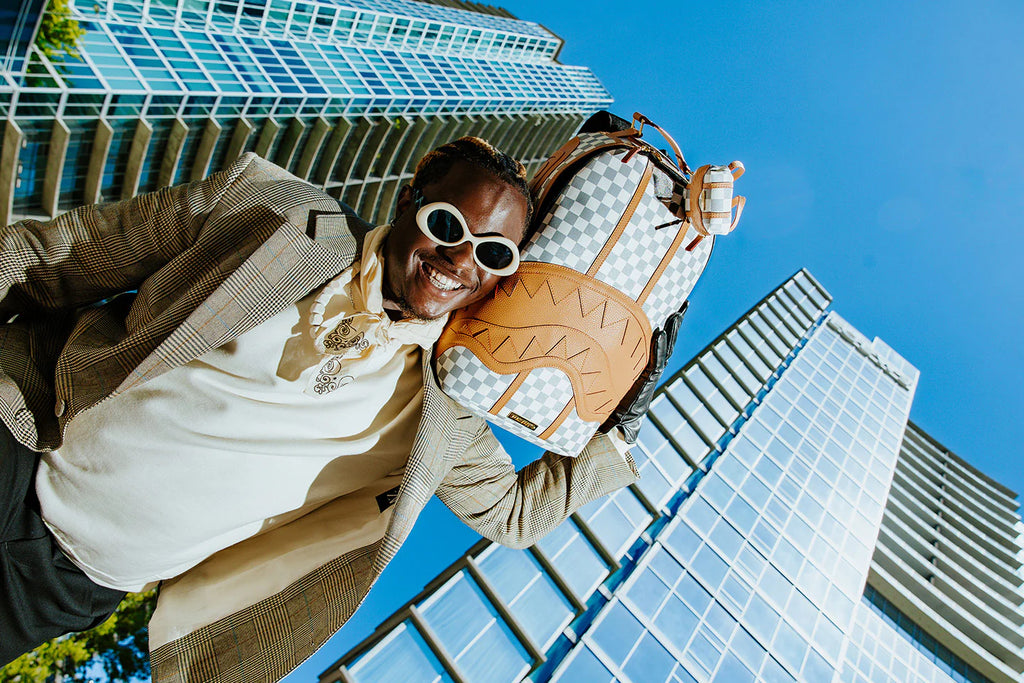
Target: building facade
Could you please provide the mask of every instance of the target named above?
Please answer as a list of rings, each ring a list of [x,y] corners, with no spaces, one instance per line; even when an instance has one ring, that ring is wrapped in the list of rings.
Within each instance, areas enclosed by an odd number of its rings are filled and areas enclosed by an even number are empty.
[[[523,161],[531,172],[594,111],[608,105],[612,99],[590,70],[557,62],[562,40],[536,23],[514,19],[487,6],[463,2],[430,3],[407,0],[70,0],[67,12],[47,8],[47,0],[23,0],[17,8],[0,10],[0,113],[5,121],[0,137],[0,223],[28,217],[46,219],[82,204],[114,200],[207,176],[247,151],[255,151],[343,200],[369,221],[386,221],[402,184],[410,179],[416,161],[431,148],[464,134],[480,135]],[[43,38],[61,32],[72,37],[55,47]]]
[[[971,467],[908,420],[919,372],[878,337],[871,341],[830,309],[831,296],[807,271],[800,271],[752,308],[660,388],[633,454],[643,475],[638,483],[587,506],[533,548],[519,552],[481,541],[371,635],[321,675],[320,683],[563,681],[575,683],[644,683],[838,681],[845,683],[1019,681],[1024,670],[1022,532],[1016,495]]]

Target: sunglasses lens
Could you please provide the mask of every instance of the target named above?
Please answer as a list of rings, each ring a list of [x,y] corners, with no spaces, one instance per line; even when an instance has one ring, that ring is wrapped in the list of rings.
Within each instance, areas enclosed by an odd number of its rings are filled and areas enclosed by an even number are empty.
[[[463,237],[463,229],[456,216],[444,209],[436,209],[429,214],[427,221],[428,227],[432,235],[439,241],[445,243],[453,243],[461,241]]]
[[[494,270],[500,270],[510,265],[513,261],[514,255],[511,249],[506,245],[498,242],[490,241],[486,241],[477,244],[475,252],[477,260],[483,265]]]

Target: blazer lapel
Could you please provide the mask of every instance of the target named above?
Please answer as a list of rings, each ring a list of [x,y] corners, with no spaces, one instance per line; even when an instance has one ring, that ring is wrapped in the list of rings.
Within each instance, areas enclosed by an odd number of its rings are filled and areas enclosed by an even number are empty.
[[[119,393],[185,363],[257,326],[339,273],[352,263],[360,241],[347,231],[344,215],[340,213],[311,211],[305,231],[291,222],[285,222],[235,270],[151,353],[130,373],[114,392]]]
[[[437,384],[431,364],[432,351],[423,351],[424,400],[422,414],[412,449],[397,496],[392,516],[374,562],[374,576],[379,575],[394,556],[408,535],[421,511],[435,491],[453,461],[466,450],[474,433],[464,425],[477,423],[471,419],[473,415],[444,395]]]

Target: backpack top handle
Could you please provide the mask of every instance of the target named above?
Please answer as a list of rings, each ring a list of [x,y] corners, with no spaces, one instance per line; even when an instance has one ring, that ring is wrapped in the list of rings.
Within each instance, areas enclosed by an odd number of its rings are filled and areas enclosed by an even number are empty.
[[[641,137],[645,125],[649,125],[658,131],[669,143],[676,157],[678,167],[683,174],[687,176],[691,175],[692,171],[688,166],[679,147],[673,138],[662,128],[641,113],[635,112],[633,115],[634,127],[637,131],[636,137]]]

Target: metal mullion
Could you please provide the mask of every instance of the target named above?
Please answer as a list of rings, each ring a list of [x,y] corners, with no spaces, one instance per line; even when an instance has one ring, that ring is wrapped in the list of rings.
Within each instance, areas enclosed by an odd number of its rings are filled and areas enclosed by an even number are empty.
[[[358,683],[352,676],[349,672],[347,666],[343,665],[338,668],[337,673],[340,678],[339,683]]]
[[[443,667],[456,683],[470,683],[451,656],[444,647],[436,633],[423,617],[415,604],[408,607],[409,613],[409,619]]]
[[[759,380],[759,372],[745,356],[727,336],[724,336],[723,339],[727,345],[747,368],[755,379],[761,382],[761,387],[765,386],[766,380]],[[743,381],[737,378],[742,387],[744,385]],[[746,341],[745,336],[743,341]],[[754,395],[756,396],[756,391]]]
[[[626,675],[619,666],[603,648],[592,640],[592,636],[588,636],[584,634],[585,638],[580,639],[588,648],[605,668],[611,673],[616,683],[634,683],[633,679]],[[637,641],[630,650],[627,659],[634,652],[639,643],[639,637]],[[602,614],[611,607],[612,600],[602,609]],[[653,636],[649,629],[644,629]],[[632,614],[628,607],[626,607],[627,611]],[[621,604],[621,598],[616,599]],[[640,619],[633,615],[639,621]]]
[[[243,76],[227,51],[225,47],[211,37],[209,40],[209,45],[222,59],[224,63],[235,76],[237,81],[241,84],[248,94],[255,96],[262,94],[258,91],[254,91],[252,86]],[[205,75],[210,76],[203,65],[201,60],[197,60]],[[211,77],[211,81],[219,94],[223,92]],[[276,86],[271,82],[271,86],[276,90]]]
[[[745,391],[748,391],[750,401],[756,396],[756,392],[752,394],[747,390],[741,377],[734,372],[731,366],[721,355],[715,347],[711,345],[711,352],[721,364],[728,371],[730,375],[737,383],[739,387]],[[733,350],[734,355],[740,358],[741,362],[745,360],[736,350],[734,346],[725,340],[727,345]],[[740,408],[741,413],[747,406],[744,406]]]
[[[292,48],[295,53],[323,89],[329,93],[325,97],[329,98],[330,91],[326,84],[321,81],[319,75],[306,58],[302,51],[293,45]],[[308,98],[313,96],[300,81],[298,77],[282,56],[273,45],[269,45],[270,49],[281,59],[282,64],[292,76],[303,90]]]
[[[301,111],[302,105],[309,94],[280,54],[267,38],[262,36],[258,37],[247,36],[251,39],[264,41],[264,44],[259,47],[269,50],[273,56],[277,58],[279,64],[292,78],[295,83],[302,90],[303,100],[297,109]],[[259,58],[246,41],[238,41],[251,57],[269,82],[276,88],[278,87],[273,78],[260,62]],[[292,97],[293,95],[286,95],[280,92],[281,96]]]
[[[748,320],[750,324],[758,333],[768,346],[783,360],[788,356],[788,350],[783,346],[777,346],[773,341],[769,334],[761,331],[754,322],[752,316],[748,316]],[[765,325],[769,332],[773,333],[778,337],[775,327],[769,320],[762,310],[762,306],[760,304],[755,310],[761,322]],[[783,343],[781,337],[779,337],[779,344]]]
[[[512,612],[509,607],[497,592],[494,586],[481,570],[474,557],[466,556],[466,565],[468,572],[476,582],[485,596],[499,613],[515,636],[525,648],[531,657],[535,660],[534,667],[545,662],[547,657],[538,644],[526,631],[522,624]]]
[[[184,38],[179,29],[172,29],[175,36],[209,82],[214,88],[216,93],[224,93],[217,81],[207,69],[202,58],[197,54],[190,43]],[[229,59],[225,57],[224,60],[230,69],[234,72]],[[212,39],[210,43],[219,54],[220,52],[215,43]],[[243,79],[239,77],[239,81],[242,83],[243,87],[247,87]],[[191,91],[186,87],[186,95],[190,95]]]
[[[679,378],[693,394],[701,399],[701,403],[715,419],[719,423],[723,430],[727,430],[730,423],[726,422],[725,418],[717,412],[710,403],[707,396],[702,393],[689,378],[686,372],[680,373]],[[670,401],[674,400],[670,389],[666,389],[666,394]],[[698,362],[698,367],[702,368]]]
[[[660,420],[653,412],[648,412],[647,418],[678,453],[683,460],[694,470],[703,469],[695,460],[686,453],[682,446]]]
[[[376,48],[375,42],[376,28],[381,15],[373,11],[371,14],[372,18],[367,35],[366,44],[367,47],[372,47]]]
[[[209,118],[215,118],[215,116],[218,112],[223,100],[223,94],[218,94],[214,96],[214,101],[213,105],[210,110]]]
[[[815,318],[791,292],[783,286],[780,290],[785,294],[786,298],[790,301],[794,316],[795,318],[797,311],[804,316],[810,321],[807,325],[807,329],[814,325]]]
[[[797,340],[793,344],[798,343],[805,333],[796,330],[787,319],[787,317],[792,317],[793,313],[786,311],[780,312],[778,307],[782,305],[775,296],[767,300],[768,307],[779,319],[782,324]]]
[[[238,0],[236,8],[234,21],[232,25],[232,29],[236,35],[245,33],[244,29],[240,25],[243,12],[244,0]]]
[[[353,96],[353,92],[351,86],[341,74],[334,68],[332,58],[328,56],[317,42],[313,42],[312,47],[323,60],[326,66],[345,89],[348,92],[342,93],[331,93],[331,96],[345,95],[349,97]],[[336,54],[342,55],[345,59],[343,51]]]
[[[291,32],[291,27],[293,20],[297,3],[294,0],[290,3],[288,12],[285,20],[282,37],[283,39],[287,39]],[[270,13],[272,6],[272,2],[268,2],[265,11],[265,17]]]
[[[653,519],[657,519],[661,517],[662,513],[639,487],[636,483],[631,483],[627,487],[639,501],[643,507]],[[649,458],[649,462],[655,464],[653,460]],[[667,476],[666,479],[670,480]]]
[[[743,330],[740,326],[736,326],[736,331],[748,344],[756,355],[761,359],[770,370],[770,375],[777,367],[765,355]],[[760,338],[771,347],[770,343],[764,337]],[[748,315],[747,320],[748,324],[753,327]],[[784,360],[785,355],[779,354]],[[755,326],[755,330],[760,336],[760,331],[757,331]]]
[[[190,90],[187,84],[179,76],[176,69],[170,65],[162,51],[158,46],[154,38],[146,32],[142,31],[143,36],[147,43],[167,70],[178,84],[184,94],[188,94]]]
[[[259,60],[247,44],[236,36],[231,36],[237,39],[237,44],[252,61],[259,71],[265,78],[280,100],[284,95],[272,77],[268,74]],[[211,41],[219,51],[223,53],[226,60],[231,68],[238,74],[240,82],[250,91],[252,87],[237,69],[233,63],[225,48],[215,41]],[[276,102],[274,108],[275,110],[279,102]],[[272,116],[274,112],[272,110],[270,114]]]
[[[330,24],[327,30],[326,42],[329,42],[333,40],[338,26],[338,19],[342,8],[338,6],[334,6]]]
[[[146,94],[143,104],[140,109],[140,114],[139,119],[145,120],[149,112],[151,106],[154,95],[155,94],[151,91]]]
[[[348,35],[344,42],[347,46],[352,46],[356,45],[355,38],[355,32],[357,27],[364,12],[361,10],[355,10],[355,14],[351,19],[351,23],[348,31]]]
[[[317,20],[320,12],[323,6],[319,4],[315,3],[312,6],[312,12],[308,26],[303,37],[305,40],[316,43],[313,39],[313,32],[314,28],[317,24]]]
[[[810,328],[810,323],[802,329],[794,325],[802,325],[802,319],[799,314],[787,306],[780,298],[775,298],[769,301],[769,306],[773,312],[796,339],[792,346],[799,344]]]
[[[793,280],[796,284],[805,294],[813,305],[819,308],[818,315],[826,309],[829,302],[827,296],[817,288],[814,282],[810,283],[821,297],[826,300],[826,304],[823,306],[819,305],[816,301],[810,290],[805,286],[801,279],[794,276]]]
[[[387,14],[389,15],[381,15],[388,17],[388,26],[387,33],[384,39],[384,46],[389,49],[394,49],[394,34],[398,17],[393,15]]]
[[[378,74],[387,73],[387,75],[396,80],[401,84],[402,80],[392,63],[379,54],[374,54],[375,57],[379,58],[383,66],[383,69],[374,69]],[[379,76],[387,89],[391,99],[395,99],[399,97],[395,90],[394,86],[385,78]],[[375,51],[379,48],[367,48]]]
[[[79,52],[80,57],[91,69],[95,78],[101,82],[108,94],[114,91],[105,77],[97,67],[90,54],[87,50],[81,49],[77,52]],[[36,50],[35,46],[33,44],[33,50]],[[105,26],[101,22],[100,26]]]
[[[610,550],[596,534],[578,512],[572,512],[571,518],[577,526],[581,534],[594,549],[609,568],[609,573],[613,573],[622,567],[619,560],[613,556]]]
[[[774,350],[785,359],[796,345],[799,344],[802,335],[794,333],[791,327],[787,326],[777,311],[773,309],[769,302],[766,309],[760,312],[761,317],[768,327],[770,334],[776,337],[781,346],[777,346],[770,341],[769,342]],[[768,312],[778,318],[778,323],[774,322],[768,317]],[[795,337],[794,341],[790,342],[786,335]],[[766,334],[766,339],[770,340],[770,336]]]
[[[57,86],[65,96],[70,89],[66,82],[57,71],[51,62],[41,50],[32,45],[31,47],[30,54],[35,55],[47,71],[48,75],[58,84]],[[26,63],[30,60],[27,58]]]
[[[702,357],[698,357],[696,360],[697,365],[701,368],[705,375],[713,385],[717,388],[720,393],[735,410],[742,412],[743,408],[731,396],[719,380],[714,375],[708,367],[703,362]]]
[[[675,482],[675,478],[668,473],[654,455],[645,451],[649,465],[651,465],[664,477],[666,481]],[[663,515],[661,510],[653,506],[653,501],[646,500],[651,503],[651,507],[647,509],[657,518]],[[641,491],[639,497],[643,505],[646,494]],[[643,448],[639,443],[635,443],[631,446],[638,448]],[[674,483],[673,486],[678,489],[678,483]],[[632,487],[638,485],[634,483],[629,485]],[[638,487],[634,493],[640,490]]]
[[[341,53],[343,58],[346,62],[359,81],[369,92],[371,99],[371,105],[379,96],[374,92],[372,87],[364,78],[362,74],[347,54]],[[357,46],[353,46],[352,49],[364,62],[368,63],[362,47]]]
[[[560,591],[563,594],[567,597],[572,604],[577,616],[583,613],[586,609],[586,605],[569,585],[565,578],[561,573],[552,563],[540,547],[535,544],[527,549]]]
[[[666,398],[679,413],[684,420],[705,443],[708,448],[715,449],[715,443],[680,405],[674,397],[667,391],[662,393]]]
[[[64,119],[68,99],[70,94],[68,90],[64,90],[61,94],[57,107],[56,114],[55,118],[60,119]]]

